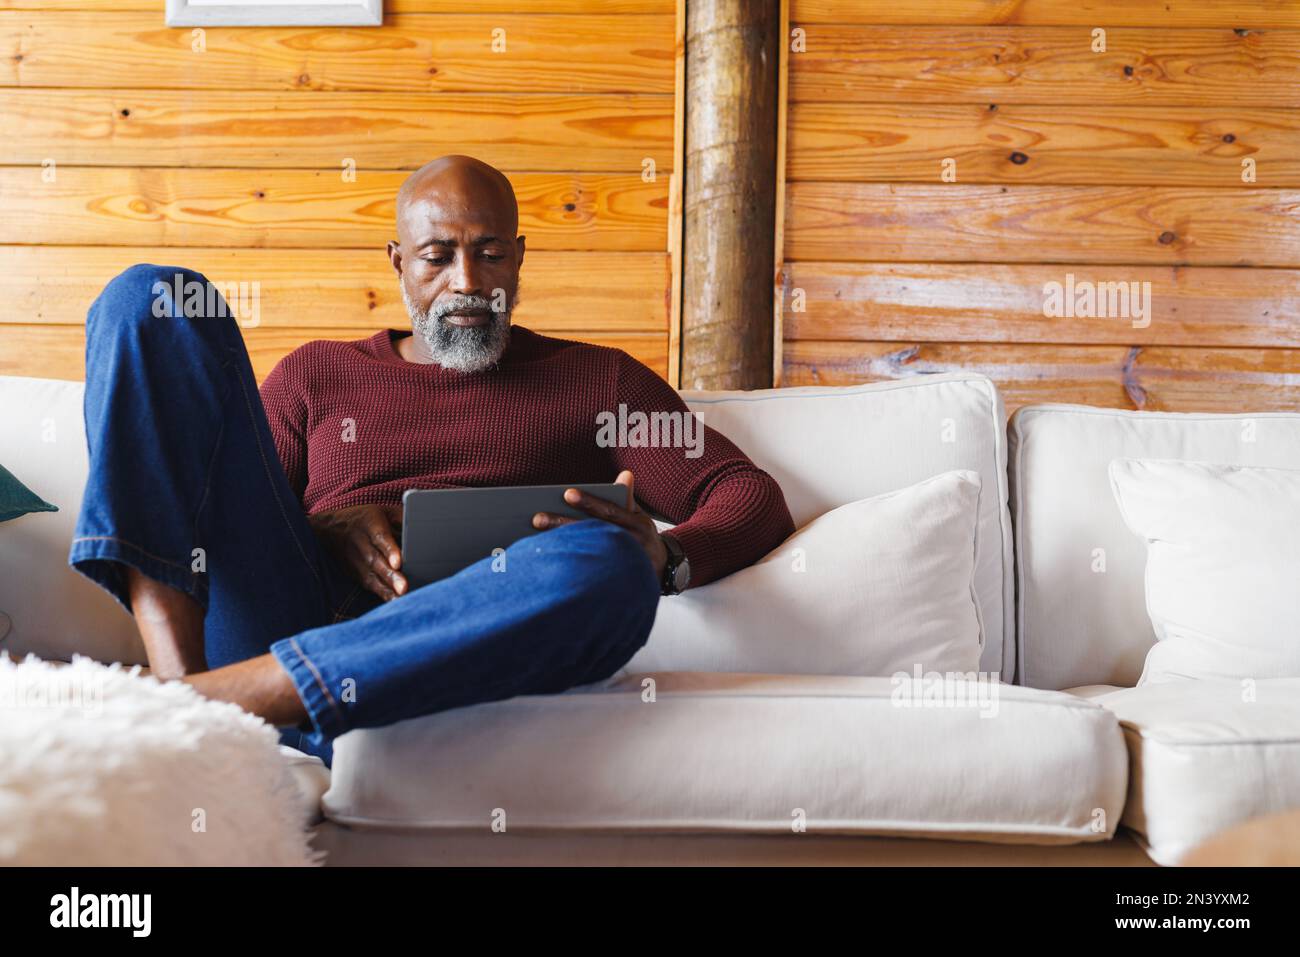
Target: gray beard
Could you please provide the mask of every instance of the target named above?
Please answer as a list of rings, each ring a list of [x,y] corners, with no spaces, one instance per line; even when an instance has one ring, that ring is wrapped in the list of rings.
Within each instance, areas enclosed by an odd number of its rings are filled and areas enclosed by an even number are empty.
[[[460,296],[431,304],[427,310],[422,310],[410,299],[404,286],[399,281],[402,297],[412,321],[414,332],[425,342],[434,361],[445,368],[464,373],[481,372],[495,366],[504,353],[509,343],[511,308],[498,312],[492,309],[490,300],[480,296]],[[446,322],[444,317],[453,312],[468,309],[489,310],[491,318],[485,325],[474,327],[459,327]]]

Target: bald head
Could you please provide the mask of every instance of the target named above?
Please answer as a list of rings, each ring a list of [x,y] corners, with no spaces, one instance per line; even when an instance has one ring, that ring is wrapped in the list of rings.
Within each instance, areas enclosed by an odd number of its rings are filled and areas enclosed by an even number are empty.
[[[505,347],[525,246],[524,236],[518,236],[518,206],[511,184],[501,172],[479,160],[463,155],[448,155],[428,163],[409,176],[400,189],[396,201],[397,240],[388,243],[388,252],[417,334],[404,348],[412,351],[412,361],[434,361],[467,372],[492,364]]]
[[[462,218],[473,217],[505,227],[506,234],[513,239],[518,229],[518,205],[512,186],[504,174],[490,165],[472,157],[452,154],[433,160],[412,173],[401,186],[396,200],[396,216],[399,241],[405,242],[407,237],[404,231],[433,216]]]

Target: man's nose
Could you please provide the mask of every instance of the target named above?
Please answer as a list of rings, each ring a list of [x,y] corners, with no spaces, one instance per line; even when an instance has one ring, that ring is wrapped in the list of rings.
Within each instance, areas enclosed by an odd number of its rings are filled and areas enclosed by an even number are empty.
[[[461,249],[457,251],[454,263],[454,271],[451,277],[451,291],[459,295],[481,295],[481,289],[479,277],[479,266],[471,249]]]

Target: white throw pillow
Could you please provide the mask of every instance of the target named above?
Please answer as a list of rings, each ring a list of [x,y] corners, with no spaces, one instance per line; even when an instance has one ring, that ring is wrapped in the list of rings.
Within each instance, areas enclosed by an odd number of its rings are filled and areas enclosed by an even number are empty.
[[[1129,528],[1147,541],[1146,603],[1158,642],[1148,653],[1139,685],[1180,678],[1300,678],[1300,471],[1167,460],[1115,459],[1108,470],[1119,509]]]
[[[973,672],[978,670],[983,630],[973,589],[980,482],[976,471],[949,471],[905,488],[844,505],[816,518],[757,563],[720,580],[662,600],[649,641],[620,674],[654,671],[685,671],[884,676],[901,671]]]

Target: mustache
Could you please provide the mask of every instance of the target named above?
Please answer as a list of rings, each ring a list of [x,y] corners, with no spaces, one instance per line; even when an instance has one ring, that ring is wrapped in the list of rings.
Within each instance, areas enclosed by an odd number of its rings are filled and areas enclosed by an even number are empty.
[[[481,296],[461,295],[439,302],[432,303],[428,309],[427,314],[430,319],[439,320],[452,313],[468,311],[487,311],[495,314],[492,304],[487,298]]]

